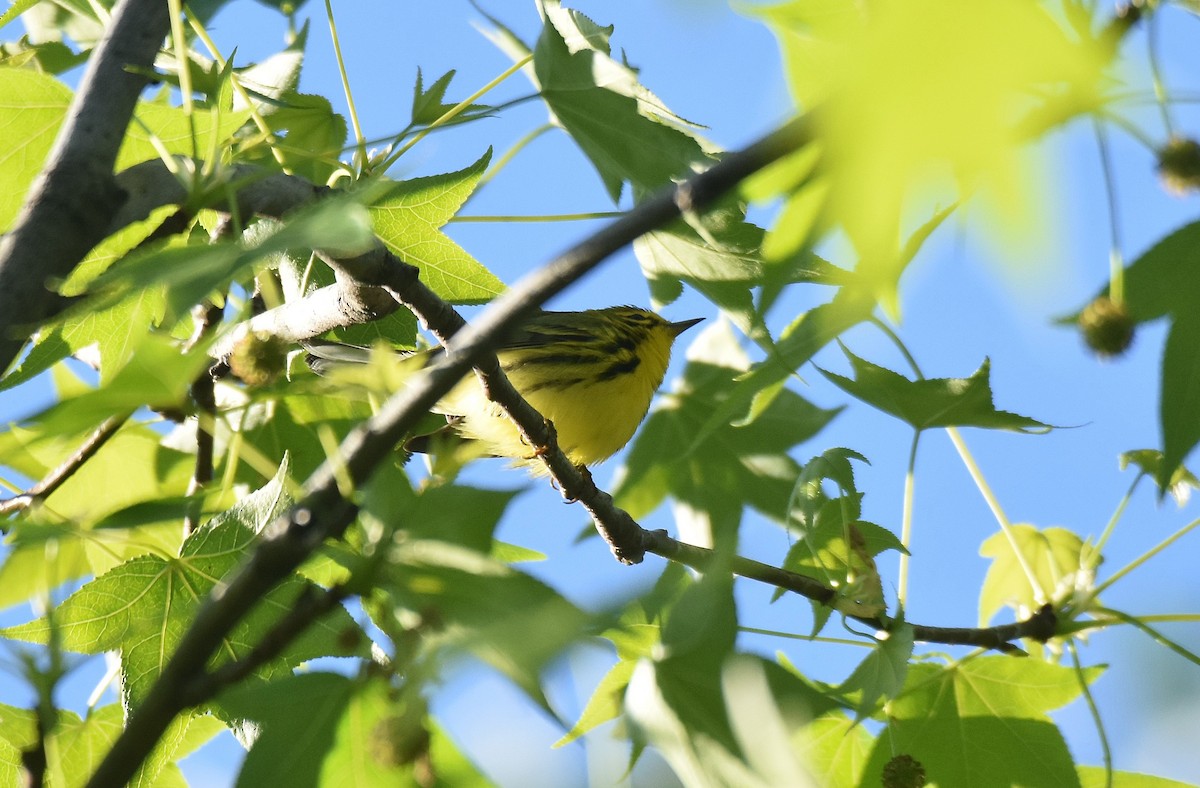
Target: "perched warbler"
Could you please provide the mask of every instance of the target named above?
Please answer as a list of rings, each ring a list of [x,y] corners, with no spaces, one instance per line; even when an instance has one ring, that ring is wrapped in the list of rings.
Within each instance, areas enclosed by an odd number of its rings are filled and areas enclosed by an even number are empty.
[[[601,462],[620,450],[631,438],[647,412],[654,393],[664,378],[674,338],[701,319],[671,323],[653,312],[629,305],[581,311],[539,313],[513,333],[496,352],[502,370],[525,399],[554,425],[559,446],[573,463],[585,466]],[[477,442],[482,454],[509,457],[538,471],[541,463],[532,463],[535,453],[499,406],[487,399],[474,375],[468,375],[438,402],[433,411],[450,417],[449,426],[466,440]],[[310,365],[321,374],[340,362],[369,361],[368,349],[325,343],[307,344]],[[435,347],[427,355],[441,351]]]

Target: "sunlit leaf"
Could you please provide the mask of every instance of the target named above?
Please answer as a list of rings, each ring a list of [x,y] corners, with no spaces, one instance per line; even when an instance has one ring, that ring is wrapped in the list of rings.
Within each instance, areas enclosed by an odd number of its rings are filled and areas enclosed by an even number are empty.
[[[0,181],[0,232],[8,230],[20,207],[27,191],[40,171],[53,143],[72,97],[72,91],[56,79],[30,69],[0,68],[0,113],[3,117],[3,132],[0,136]]]
[[[370,208],[376,232],[387,247],[407,262],[420,267],[422,281],[442,297],[454,303],[484,303],[503,291],[503,284],[474,258],[439,230],[458,210],[475,189],[491,158],[490,150],[476,162],[461,171],[397,182],[384,191]]]
[[[910,667],[904,692],[889,705],[889,724],[879,736],[862,783],[877,784],[884,764],[898,753],[908,754],[924,766],[930,784],[970,788],[997,788],[1021,785],[1033,788],[1060,788],[1079,785],[1073,761],[1059,730],[1046,713],[1075,699],[1082,692],[1072,669],[1030,659],[997,656],[978,658],[944,668],[919,663]],[[1085,669],[1089,681],[1099,675],[1100,669]]]
[[[984,541],[979,554],[992,559],[980,593],[980,626],[986,626],[1003,606],[1013,608],[1019,618],[1028,617],[1044,604],[1068,600],[1077,593],[1086,591],[1094,584],[1094,566],[1083,562],[1092,553],[1078,535],[1064,528],[1052,527],[1040,530],[1031,525],[1017,524],[1010,528],[1020,557],[1004,532],[997,532]],[[1040,589],[1034,589],[1024,568],[1030,568]]]
[[[275,480],[240,501],[238,505],[196,530],[184,543],[177,558],[142,556],[126,562],[81,587],[54,610],[53,622],[43,619],[3,630],[4,637],[44,643],[53,624],[65,649],[88,654],[118,649],[121,654],[122,688],[131,706],[136,706],[159,675],[207,594],[243,562],[262,531],[290,502],[283,488],[288,468],[284,464]],[[278,586],[227,636],[215,662],[244,656],[304,589],[305,583],[293,577]],[[342,608],[324,617],[290,645],[281,657],[265,664],[257,673],[262,676],[286,674],[290,667],[317,656],[345,654],[338,635],[357,626]]]

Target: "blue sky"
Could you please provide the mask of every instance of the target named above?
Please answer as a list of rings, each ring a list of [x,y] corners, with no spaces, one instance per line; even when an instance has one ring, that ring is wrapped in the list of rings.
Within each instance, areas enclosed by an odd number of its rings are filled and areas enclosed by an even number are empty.
[[[1119,452],[1158,445],[1157,384],[1163,326],[1144,326],[1128,356],[1105,364],[1086,352],[1077,334],[1050,323],[1088,300],[1106,281],[1110,238],[1104,187],[1091,126],[1078,122],[1046,139],[1039,161],[1054,188],[1047,202],[1055,240],[986,244],[974,214],[952,218],[936,233],[903,282],[900,333],[929,376],[967,376],[990,357],[997,407],[1070,428],[1039,436],[964,431],[966,440],[1011,520],[1099,535],[1133,477],[1116,467]],[[738,148],[774,127],[790,110],[775,44],[767,29],[714,0],[649,0],[637,3],[572,3],[602,24],[615,24],[614,43],[641,72],[642,81],[680,115],[708,126],[707,136],[726,149]],[[497,76],[510,62],[471,26],[485,21],[467,2],[411,3],[361,0],[334,6],[354,98],[367,136],[383,138],[405,126],[417,67],[429,81],[450,69],[458,69],[448,97],[457,100]],[[1124,630],[1097,634],[1082,653],[1088,664],[1111,663],[1094,688],[1120,768],[1185,779],[1200,777],[1200,756],[1191,744],[1200,723],[1200,671],[1134,633]],[[620,777],[625,761],[603,730],[583,746],[547,749],[561,732],[498,677],[470,664],[453,669],[433,705],[453,735],[504,785],[608,784]],[[985,563],[978,544],[996,530],[995,522],[945,434],[924,435],[917,470],[909,618],[928,624],[973,625]],[[631,595],[654,581],[663,564],[652,556],[640,567],[619,567],[598,541],[573,544],[585,517],[544,484],[489,463],[470,477],[480,485],[524,489],[499,537],[543,551],[549,560],[527,568],[582,604],[596,606]],[[612,209],[597,177],[564,134],[540,137],[466,207],[467,214],[555,214]],[[800,461],[833,446],[854,447],[872,460],[859,474],[865,518],[898,531],[910,433],[907,426],[851,401],[829,429],[795,452]],[[1111,139],[1124,253],[1131,260],[1157,238],[1195,218],[1198,201],[1168,196],[1157,184],[1150,153],[1116,131]],[[582,222],[503,225],[462,223],[449,226],[451,236],[505,281],[511,283],[598,225]],[[393,175],[403,177],[460,169],[493,144],[498,154],[546,118],[544,109],[532,101],[495,120],[433,136],[403,159]],[[1196,549],[1195,535],[1108,592],[1106,604],[1130,612],[1186,612],[1200,601],[1189,559]],[[1196,516],[1194,504],[1181,510],[1142,488],[1108,547],[1106,568],[1117,568]],[[282,45],[283,24],[277,15],[254,4],[239,3],[216,17],[211,32],[227,56],[236,46],[240,63],[266,55]],[[561,309],[630,302],[649,306],[649,294],[631,253],[623,253],[551,304]],[[779,650],[820,680],[840,681],[865,651],[748,635],[743,645],[766,655]],[[1182,95],[1194,87],[1196,18],[1167,8],[1160,27],[1168,85]],[[804,634],[809,626],[808,603],[788,598],[769,606],[770,590],[744,582],[738,592],[742,624]],[[574,717],[605,667],[603,651],[584,650],[556,669],[551,695],[564,717]],[[314,19],[302,88],[345,106],[321,6],[308,4]],[[236,772],[237,745],[227,740],[192,757],[185,766],[195,785],[222,785]],[[1077,762],[1100,763],[1100,747],[1082,702],[1056,715]],[[743,531],[743,554],[778,564],[789,543],[776,527],[751,520]],[[854,353],[899,371],[906,366],[878,330],[860,327],[844,338]],[[533,2],[489,2],[483,6],[532,43],[540,24]],[[808,367],[795,388],[822,408],[846,404],[847,398]],[[715,309],[691,293],[663,311],[670,318],[717,317]],[[94,666],[66,687],[67,706],[81,706],[102,667]],[[1143,32],[1127,44],[1135,87],[1146,90]],[[529,83],[516,76],[486,100],[493,103],[529,93]],[[1164,133],[1153,106],[1135,114],[1155,139]],[[0,418],[28,412],[29,401],[0,398]],[[845,360],[835,348],[818,356],[821,367],[844,372]],[[1195,626],[1166,630],[1193,649],[1200,649]],[[1185,104],[1175,117],[1181,128],[1199,128],[1195,111]],[[894,599],[895,561],[881,562],[888,597]],[[808,295],[784,303],[775,323],[784,325]],[[673,529],[666,508],[644,525]],[[826,251],[835,263],[853,263],[835,242]],[[595,473],[602,486],[618,463],[614,459]]]

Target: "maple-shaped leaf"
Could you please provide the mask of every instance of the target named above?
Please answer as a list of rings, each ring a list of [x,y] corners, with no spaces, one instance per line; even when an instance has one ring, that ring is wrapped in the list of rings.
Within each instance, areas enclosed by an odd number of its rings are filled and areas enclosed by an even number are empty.
[[[1087,544],[1076,534],[1064,528],[1052,527],[1040,530],[1029,524],[1013,524],[1009,533],[997,532],[986,539],[980,547],[980,555],[992,559],[980,592],[979,627],[987,626],[995,614],[1005,606],[1012,608],[1019,619],[1027,618],[1045,603],[1058,604],[1090,592],[1094,584],[1097,561],[1094,546]],[[1031,583],[1030,572],[1037,585],[1036,590]]]
[[[384,191],[371,207],[371,214],[378,237],[392,252],[421,269],[421,279],[441,297],[453,303],[472,304],[487,302],[504,290],[503,283],[439,229],[451,219],[475,189],[491,158],[490,148],[479,160],[460,171],[396,182]]]
[[[419,67],[414,87],[411,117],[412,126],[419,126],[432,124],[456,106],[458,102],[445,103],[444,99],[446,91],[457,71],[453,70],[448,71],[432,83],[426,91],[423,85],[423,75]],[[488,105],[480,104],[469,104],[451,123],[460,123],[473,118],[485,116],[494,109]]]
[[[924,766],[930,785],[972,788],[1006,788],[1016,785],[1044,788],[1079,787],[1073,760],[1060,731],[1046,713],[1075,699],[1083,691],[1073,669],[1033,659],[1015,659],[1009,656],[990,656],[959,662],[947,667],[921,664],[910,665],[903,692],[889,704],[889,725],[879,736],[861,784],[878,784],[884,765],[896,753],[907,753]],[[1086,668],[1083,677],[1090,682],[1101,673],[1101,668]]]
[[[776,519],[784,519],[799,467],[787,452],[820,431],[837,412],[818,408],[790,390],[781,390],[752,423],[740,427],[725,423],[701,435],[701,429],[738,389],[737,377],[750,365],[728,326],[722,322],[704,331],[688,351],[689,363],[675,390],[663,397],[658,408],[651,413],[631,451],[614,490],[616,502],[636,517],[645,515],[669,495],[678,503],[677,514],[689,511],[708,520],[697,524],[711,529],[713,536],[733,536],[745,505]]]
[[[273,480],[194,532],[184,542],[177,557],[140,556],[118,566],[81,587],[53,611],[53,616],[2,630],[3,637],[45,644],[53,626],[64,650],[83,653],[120,652],[122,685],[127,707],[135,707],[153,684],[209,594],[246,560],[264,528],[291,504],[283,484],[289,470],[286,461]],[[256,608],[225,638],[213,659],[215,664],[244,657],[278,618],[286,613],[308,584],[293,576],[265,595]],[[281,655],[258,670],[260,676],[281,675],[303,661],[326,655],[347,655],[338,635],[358,626],[344,609],[337,609],[314,624]]]
[[[843,345],[843,350],[851,363],[856,377],[849,378],[818,368],[826,378],[856,398],[902,420],[919,430],[935,427],[966,426],[1029,432],[1049,431],[1053,426],[1028,417],[995,409],[990,382],[990,361],[985,359],[980,368],[968,378],[949,378],[910,380],[895,372],[867,361],[853,354]]]

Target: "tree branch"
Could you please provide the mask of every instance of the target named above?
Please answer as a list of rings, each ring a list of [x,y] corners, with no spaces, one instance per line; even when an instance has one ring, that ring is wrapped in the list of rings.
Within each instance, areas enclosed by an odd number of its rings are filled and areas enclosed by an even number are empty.
[[[179,692],[201,674],[223,638],[272,587],[292,573],[327,538],[340,538],[357,509],[340,495],[337,476],[360,487],[437,400],[475,366],[512,399],[525,428],[535,424],[539,445],[546,444],[545,423],[499,375],[493,350],[510,330],[528,318],[547,300],[639,236],[679,217],[684,210],[700,210],[743,179],[808,141],[803,121],[797,121],[743,150],[728,156],[710,169],[650,199],[516,285],[494,303],[477,322],[455,333],[438,359],[416,382],[389,398],[373,417],[350,433],[341,445],[339,455],[323,463],[306,483],[307,495],[268,530],[279,535],[265,539],[215,596],[207,598],[157,680],[89,781],[91,788],[124,785],[157,742],[172,719],[188,705]],[[371,263],[380,263],[379,273],[408,306],[425,309],[427,325],[446,327],[461,320],[449,306],[439,300],[408,270],[388,263],[387,257],[378,252],[357,262],[364,272]],[[554,451],[547,461],[559,472],[573,474],[575,486],[582,486],[582,478],[561,452]]]
[[[90,58],[76,95],[49,156],[48,163],[32,187],[11,231],[0,240],[0,370],[6,370],[18,355],[33,327],[41,323],[52,310],[57,297],[46,282],[66,278],[88,251],[107,235],[111,221],[125,198],[112,174],[116,158],[135,105],[148,79],[139,72],[150,69],[169,28],[168,5],[162,0],[119,0],[105,34]]]

